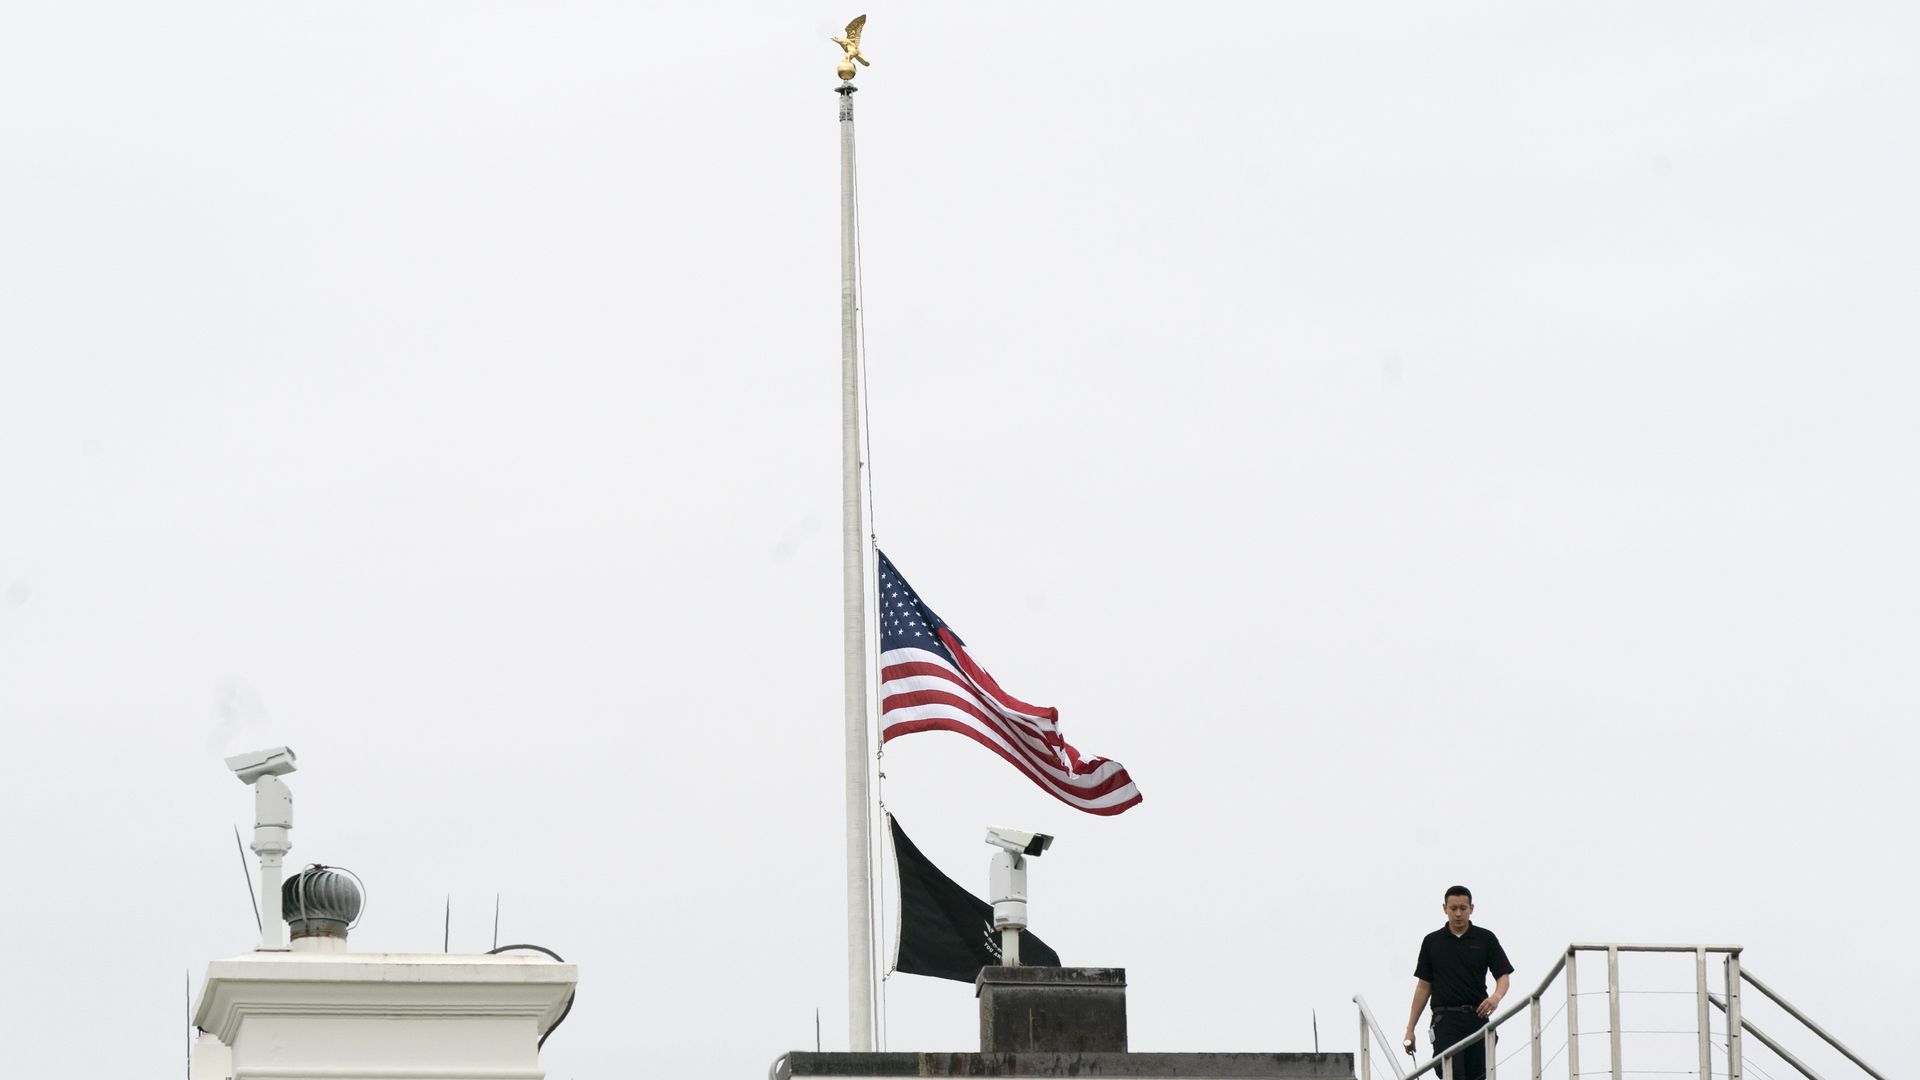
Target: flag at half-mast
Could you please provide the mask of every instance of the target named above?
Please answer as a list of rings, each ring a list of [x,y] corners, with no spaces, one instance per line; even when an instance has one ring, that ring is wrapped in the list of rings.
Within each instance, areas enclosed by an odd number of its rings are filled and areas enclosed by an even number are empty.
[[[1059,732],[1057,709],[1027,704],[1007,694],[968,652],[963,642],[918,596],[887,557],[878,551],[881,722],[883,743],[901,735],[930,730],[952,731],[969,737],[1009,762],[1045,791],[1076,809],[1099,815],[1116,815],[1141,802],[1141,794],[1122,765],[1101,757],[1084,758]]]

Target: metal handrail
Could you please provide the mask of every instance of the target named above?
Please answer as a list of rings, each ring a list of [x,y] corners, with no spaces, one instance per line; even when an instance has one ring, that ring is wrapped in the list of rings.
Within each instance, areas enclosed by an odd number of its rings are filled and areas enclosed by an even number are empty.
[[[1865,1062],[1851,1050],[1746,970],[1742,968],[1741,975],[1743,980],[1760,991],[1780,1007],[1861,1069],[1877,1080],[1887,1080],[1884,1076]]]
[[[1541,1080],[1541,1003],[1551,985],[1565,971],[1567,1047],[1569,1077],[1580,1077],[1577,972],[1573,962],[1576,952],[1597,952],[1606,954],[1611,1080],[1622,1080],[1619,953],[1688,953],[1695,957],[1700,1076],[1710,1076],[1712,1046],[1707,1021],[1709,1004],[1725,1013],[1728,1020],[1726,1036],[1727,1076],[1732,1080],[1741,1080],[1743,1069],[1742,1032],[1752,1035],[1809,1080],[1821,1080],[1817,1073],[1742,1016],[1740,988],[1743,983],[1754,987],[1875,1080],[1888,1080],[1847,1047],[1746,970],[1741,965],[1741,945],[1682,945],[1647,943],[1580,943],[1570,944],[1535,989],[1519,1003],[1490,1018],[1484,1026],[1451,1046],[1435,1049],[1432,1057],[1404,1071],[1395,1057],[1388,1056],[1397,1080],[1415,1080],[1432,1071],[1439,1080],[1453,1080],[1454,1057],[1483,1041],[1489,1045],[1486,1080],[1495,1080],[1499,1063],[1492,1049],[1500,1027],[1523,1010],[1531,1011],[1532,1080]],[[1359,1080],[1372,1080],[1370,1045],[1374,1035],[1384,1044],[1401,1045],[1390,1039],[1360,994],[1353,996],[1361,1012]],[[1709,993],[1707,973],[1707,954],[1723,954],[1725,961],[1725,997]]]
[[[1575,943],[1568,946],[1568,951],[1584,951],[1605,952],[1612,950],[1623,952],[1680,953],[1694,953],[1699,952],[1729,954],[1740,954],[1744,947],[1737,945],[1696,945],[1640,943]]]
[[[1808,1080],[1823,1080],[1822,1077],[1789,1051],[1744,1017],[1740,1021],[1741,1026],[1745,1031],[1754,1036]],[[1723,997],[1709,994],[1709,1002],[1724,1013],[1727,1007]]]
[[[1435,1051],[1433,1056],[1414,1067],[1411,1072],[1401,1071],[1396,1058],[1388,1058],[1400,1080],[1414,1080],[1423,1074],[1449,1062],[1451,1058],[1496,1030],[1500,1025],[1540,998],[1566,965],[1570,955],[1576,949],[1590,946],[1570,946],[1555,963],[1532,994],[1528,995],[1522,1002],[1489,1021],[1486,1026],[1444,1050]],[[1354,1000],[1383,1043],[1390,1042],[1361,995],[1355,994]],[[1365,1026],[1362,1031],[1361,1080],[1370,1080]],[[1438,1074],[1444,1077],[1450,1070],[1443,1070]]]
[[[1370,1080],[1370,1048],[1369,1027],[1379,1038],[1383,1046],[1394,1045],[1378,1022],[1362,995],[1356,994],[1353,999],[1359,1009],[1361,1016],[1360,1047],[1360,1080]],[[1397,1080],[1406,1080],[1406,1074],[1398,1064],[1396,1055],[1390,1054],[1386,1057],[1395,1072]]]

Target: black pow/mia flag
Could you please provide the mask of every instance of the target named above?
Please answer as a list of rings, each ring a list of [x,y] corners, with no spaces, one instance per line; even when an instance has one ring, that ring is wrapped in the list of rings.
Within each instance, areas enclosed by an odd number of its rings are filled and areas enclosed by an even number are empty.
[[[946,876],[917,849],[894,818],[888,814],[901,899],[895,971],[973,983],[982,967],[1000,965],[1000,932],[993,928],[992,907]],[[1060,967],[1060,956],[1031,932],[1020,931],[1020,965]]]

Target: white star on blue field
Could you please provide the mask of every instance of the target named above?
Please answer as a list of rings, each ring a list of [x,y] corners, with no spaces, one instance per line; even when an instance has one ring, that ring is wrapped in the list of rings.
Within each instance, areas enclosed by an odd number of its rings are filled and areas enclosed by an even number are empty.
[[[944,656],[951,662],[954,658],[936,632],[945,627],[957,642],[959,637],[919,597],[884,554],[877,551],[878,567],[880,650],[884,652],[904,648],[921,648]]]

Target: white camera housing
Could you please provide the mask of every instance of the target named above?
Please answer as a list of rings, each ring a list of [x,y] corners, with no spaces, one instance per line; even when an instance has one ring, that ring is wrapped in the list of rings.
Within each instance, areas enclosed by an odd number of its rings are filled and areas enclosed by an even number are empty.
[[[251,785],[266,776],[281,776],[297,771],[297,761],[295,753],[286,745],[229,756],[224,760],[227,767],[236,774],[243,783]]]
[[[1027,856],[1038,856],[1049,848],[1053,840],[1052,835],[990,826],[985,839],[988,844],[1000,849],[991,859],[989,878],[989,898],[993,912],[993,926],[1001,935],[1001,963],[1007,966],[1019,966],[1019,932],[1028,926]]]
[[[297,770],[296,755],[288,746],[278,746],[226,757],[225,764],[241,781],[255,790],[255,831],[252,849],[260,858],[261,942],[259,951],[286,951],[286,927],[282,914],[281,895],[283,859],[291,847],[289,834],[293,824],[291,792],[281,777]]]
[[[1027,832],[1001,827],[989,827],[984,842],[1017,855],[1027,855],[1038,856],[1048,849],[1054,838],[1050,834]]]

